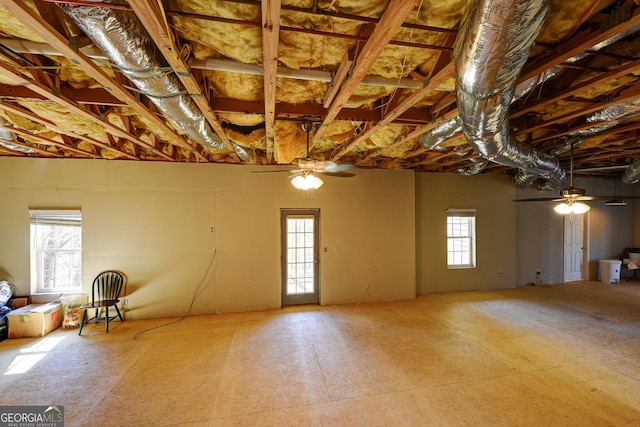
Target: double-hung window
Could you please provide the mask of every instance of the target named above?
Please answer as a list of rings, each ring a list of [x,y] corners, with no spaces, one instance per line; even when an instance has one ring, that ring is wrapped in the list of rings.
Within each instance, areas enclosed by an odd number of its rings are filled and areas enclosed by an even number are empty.
[[[30,210],[30,251],[31,273],[31,287],[33,293],[57,293],[82,290],[82,216],[80,210]]]
[[[470,268],[476,268],[476,229],[475,225],[476,213],[476,209],[447,209],[447,264],[449,269]]]

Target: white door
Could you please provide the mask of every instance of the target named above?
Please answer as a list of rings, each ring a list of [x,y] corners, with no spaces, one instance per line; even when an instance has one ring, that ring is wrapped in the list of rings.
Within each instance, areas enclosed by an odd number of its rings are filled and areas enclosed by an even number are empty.
[[[583,280],[583,263],[584,219],[585,214],[571,214],[564,216],[564,282],[570,281]]]

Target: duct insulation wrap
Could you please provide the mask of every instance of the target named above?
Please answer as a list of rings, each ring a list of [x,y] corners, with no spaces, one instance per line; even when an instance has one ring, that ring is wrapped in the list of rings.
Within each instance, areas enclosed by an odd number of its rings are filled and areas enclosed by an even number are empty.
[[[516,174],[513,179],[514,184],[519,187],[528,187],[534,182],[537,177],[535,174],[525,171],[521,169],[518,169]]]
[[[457,133],[461,131],[461,123],[458,115],[457,116],[439,125],[428,133],[424,134],[420,139],[421,144],[423,148],[435,150],[444,151],[440,144],[452,137]],[[515,89],[512,103],[519,100],[530,93],[534,89],[554,77],[565,68],[561,66],[555,66],[547,70],[518,84]],[[598,51],[640,30],[640,25],[637,25],[597,44],[589,49],[592,52]],[[589,55],[586,53],[581,53],[564,61],[567,63],[575,63]],[[597,129],[595,127],[591,133],[596,133]],[[529,178],[533,175],[530,173],[526,174]],[[516,176],[516,182],[520,181]],[[521,182],[532,180],[528,179]]]
[[[439,146],[445,141],[458,132],[462,131],[461,123],[458,115],[453,118],[440,124],[429,132],[422,135],[419,140],[422,147],[426,149],[442,151],[446,150],[446,148]]]
[[[16,137],[14,133],[7,129],[0,129],[0,146],[2,146],[13,151],[21,152],[27,154],[35,152],[36,151],[16,144],[11,143],[12,140],[16,140]],[[12,124],[7,120],[4,117],[0,116],[0,126],[11,126]]]
[[[627,167],[621,179],[623,183],[628,184],[634,184],[640,181],[640,159],[637,160]]]
[[[454,50],[454,58],[457,74],[457,99],[463,131],[470,145],[485,158],[500,164],[521,169],[541,176],[557,187],[566,181],[566,174],[555,157],[538,151],[528,144],[522,143],[509,133],[508,112],[518,77],[544,20],[548,7],[546,0],[479,0],[474,2],[461,27]]]
[[[475,175],[480,173],[487,167],[488,163],[488,162],[484,161],[480,161],[472,165],[464,167],[457,169],[457,172],[464,176],[468,176]]]
[[[99,7],[88,7],[63,4],[59,5],[74,22],[126,77],[163,112],[168,119],[179,129],[199,144],[219,150],[226,150],[225,145],[214,132],[204,116],[179,80],[167,65],[155,44],[133,12]]]

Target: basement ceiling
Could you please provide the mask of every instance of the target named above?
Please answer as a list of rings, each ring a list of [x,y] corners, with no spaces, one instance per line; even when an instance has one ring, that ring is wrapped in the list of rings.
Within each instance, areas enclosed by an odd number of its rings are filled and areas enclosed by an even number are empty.
[[[460,128],[454,50],[466,12],[473,8],[473,0],[262,0],[139,0],[127,2],[47,1],[3,0],[0,5],[0,156],[54,158],[98,158],[115,160],[270,165],[284,165],[306,156],[305,122],[315,124],[310,137],[310,157],[374,169],[410,169],[421,172],[506,173],[517,177],[519,168],[483,157]],[[557,160],[562,168],[569,168],[569,145],[575,145],[575,171],[597,176],[620,177],[640,156],[640,5],[636,2],[551,0],[542,26],[517,78],[518,88],[508,109],[507,129],[515,142]],[[622,108],[623,113],[611,117],[607,112]],[[104,46],[120,44],[115,52]]]

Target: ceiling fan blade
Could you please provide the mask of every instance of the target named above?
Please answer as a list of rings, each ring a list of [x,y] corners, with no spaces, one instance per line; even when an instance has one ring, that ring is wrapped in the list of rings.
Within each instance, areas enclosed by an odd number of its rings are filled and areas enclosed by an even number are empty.
[[[565,199],[559,199],[556,197],[548,197],[546,198],[534,198],[520,199],[516,199],[512,201],[515,202],[531,202],[550,201],[561,201]]]
[[[350,170],[357,169],[357,167],[356,166],[352,164],[348,164],[344,163],[345,164],[339,164],[332,161],[324,161],[323,164],[324,171],[329,172],[342,172]]]
[[[593,200],[609,200],[614,199],[625,200],[640,199],[640,196],[625,196],[609,195],[607,196],[590,196],[592,201]]]
[[[326,171],[327,170],[319,172],[317,173],[328,176],[339,177],[352,177],[356,176],[355,174],[347,172],[334,172]]]
[[[291,172],[291,169],[284,169],[280,170],[251,170],[250,173],[281,173],[285,172],[287,173]]]

